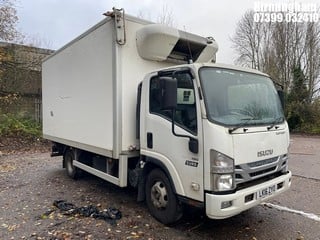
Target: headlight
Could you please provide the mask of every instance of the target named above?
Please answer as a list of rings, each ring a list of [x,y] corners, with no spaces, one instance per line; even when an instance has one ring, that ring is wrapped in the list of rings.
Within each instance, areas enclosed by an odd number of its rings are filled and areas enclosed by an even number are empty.
[[[211,177],[212,189],[214,191],[229,191],[235,188],[234,180],[234,160],[231,158],[221,153],[214,150],[210,150],[210,171],[212,178]]]
[[[228,174],[222,175],[214,174],[213,177],[214,186],[213,190],[216,191],[226,191],[231,190],[235,187],[234,186],[233,174]]]

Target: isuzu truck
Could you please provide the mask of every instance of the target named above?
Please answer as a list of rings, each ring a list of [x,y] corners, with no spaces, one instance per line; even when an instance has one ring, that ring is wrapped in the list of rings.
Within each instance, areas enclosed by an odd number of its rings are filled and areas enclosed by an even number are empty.
[[[291,182],[291,173],[288,169],[289,130],[283,114],[282,95],[268,75],[256,70],[229,65],[215,63],[218,46],[213,37],[204,37],[159,24],[155,24],[124,14],[123,10],[114,8],[104,19],[86,32],[60,49],[44,60],[42,68],[43,100],[43,136],[53,142],[52,156],[63,156],[63,165],[70,177],[75,178],[85,171],[121,187],[131,186],[137,189],[137,200],[146,202],[151,215],[164,224],[170,224],[181,218],[185,204],[203,208],[208,218],[219,219],[231,217],[289,189]]]

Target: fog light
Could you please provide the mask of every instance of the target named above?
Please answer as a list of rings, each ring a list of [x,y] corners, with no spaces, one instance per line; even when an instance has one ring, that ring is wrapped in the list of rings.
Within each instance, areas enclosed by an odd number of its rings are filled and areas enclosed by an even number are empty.
[[[281,189],[284,185],[284,182],[279,183],[277,185],[277,189]]]
[[[232,206],[232,201],[225,201],[221,203],[221,209],[223,209],[228,208]]]
[[[254,198],[254,194],[250,194],[246,196],[245,197],[245,203],[252,201]]]

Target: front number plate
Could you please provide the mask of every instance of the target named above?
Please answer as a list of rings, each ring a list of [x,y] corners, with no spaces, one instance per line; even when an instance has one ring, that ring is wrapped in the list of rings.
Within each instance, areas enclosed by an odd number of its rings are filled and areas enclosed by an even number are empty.
[[[276,185],[271,185],[273,186],[270,186],[266,188],[262,189],[257,192],[257,199],[261,199],[271,195],[276,191]]]

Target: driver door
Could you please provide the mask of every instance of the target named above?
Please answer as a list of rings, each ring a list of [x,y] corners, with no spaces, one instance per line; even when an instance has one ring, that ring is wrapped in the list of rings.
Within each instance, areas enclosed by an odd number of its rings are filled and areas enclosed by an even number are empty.
[[[203,202],[203,162],[202,145],[200,115],[200,111],[199,102],[195,99],[199,99],[197,93],[194,80],[189,72],[184,71],[180,73],[175,73],[175,77],[177,81],[177,106],[174,116],[174,129],[175,135],[172,130],[172,110],[161,110],[161,86],[159,76],[153,76],[146,85],[149,96],[149,100],[145,110],[144,129],[139,133],[144,135],[141,145],[144,154],[158,160],[166,167],[174,185],[177,194]],[[190,151],[189,145],[190,137],[198,141],[198,152],[194,153]]]

